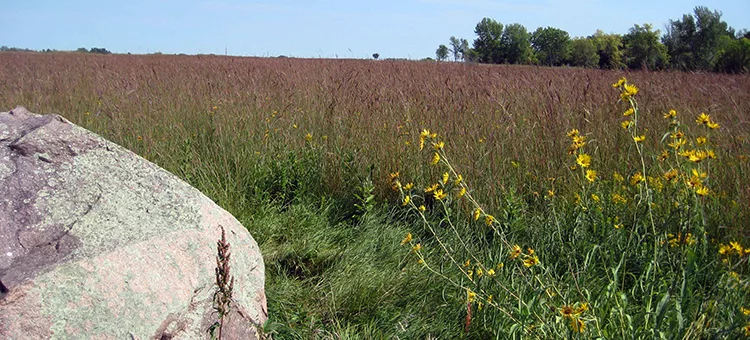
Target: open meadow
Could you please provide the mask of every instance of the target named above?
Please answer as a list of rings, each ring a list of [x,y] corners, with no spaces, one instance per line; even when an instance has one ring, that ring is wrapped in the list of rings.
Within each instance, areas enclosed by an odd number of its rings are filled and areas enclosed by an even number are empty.
[[[129,149],[184,179],[238,218],[260,244],[266,266],[269,319],[263,330],[277,339],[592,338],[617,339],[664,338],[737,338],[750,333],[750,76],[705,73],[622,71],[437,62],[145,55],[97,55],[77,53],[4,53],[0,53],[0,104],[3,112],[20,105],[35,113],[56,113]]]

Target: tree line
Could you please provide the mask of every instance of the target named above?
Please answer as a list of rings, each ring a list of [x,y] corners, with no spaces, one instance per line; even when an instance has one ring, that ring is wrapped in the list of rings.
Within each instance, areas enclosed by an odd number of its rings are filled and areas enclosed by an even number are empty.
[[[738,32],[720,19],[723,13],[700,6],[695,8],[693,14],[684,14],[681,19],[670,20],[664,33],[649,24],[635,25],[624,35],[613,33],[608,34],[598,29],[592,36],[571,38],[568,32],[554,27],[541,27],[530,33],[523,25],[516,23],[505,25],[490,18],[484,18],[475,27],[476,38],[471,47],[466,39],[450,37],[448,46],[441,44],[436,51],[436,60],[445,61],[452,55],[454,61],[460,61],[499,64],[532,64],[550,66],[568,65],[582,67],[608,69],[620,69],[624,68],[657,70],[670,69],[689,71],[713,71],[733,73],[745,73],[750,71],[750,32],[744,29]]]
[[[62,52],[71,52],[69,51],[63,51],[51,49],[43,49],[38,51],[30,49],[24,48],[12,47],[4,46],[0,46],[0,52],[41,52],[45,53]],[[76,52],[85,53],[108,54],[112,53],[105,48],[94,47],[90,49],[84,48],[86,47],[81,47],[74,51]]]

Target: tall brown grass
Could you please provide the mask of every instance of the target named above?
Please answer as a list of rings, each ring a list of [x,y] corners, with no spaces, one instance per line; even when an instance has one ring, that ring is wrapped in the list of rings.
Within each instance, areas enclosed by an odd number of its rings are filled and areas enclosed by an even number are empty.
[[[210,125],[216,156],[211,162],[224,163],[226,170],[248,155],[275,157],[280,151],[314,146],[324,151],[327,188],[333,192],[346,189],[347,171],[364,174],[369,165],[375,165],[374,178],[379,195],[390,195],[388,173],[403,168],[404,164],[420,164],[412,148],[422,128],[438,131],[460,151],[453,160],[479,196],[491,205],[497,204],[508,190],[532,200],[549,188],[551,178],[558,178],[557,186],[563,186],[567,170],[565,132],[573,126],[592,135],[589,151],[606,177],[620,164],[634,162],[622,152],[632,144],[626,131],[611,133],[623,118],[611,84],[623,75],[643,90],[638,94],[645,126],[660,126],[662,113],[674,108],[684,117],[693,117],[704,111],[723,125],[714,142],[721,151],[717,177],[722,193],[735,200],[742,212],[750,209],[749,153],[750,149],[750,76],[672,72],[635,72],[523,66],[498,66],[427,62],[189,56],[0,53],[0,105],[5,111],[19,105],[40,113],[56,112],[173,170],[172,158],[179,153],[182,140]],[[662,139],[658,131],[648,131],[647,143],[656,144]],[[415,177],[427,176],[428,166],[422,174],[409,174]],[[514,183],[512,189],[501,183]]]

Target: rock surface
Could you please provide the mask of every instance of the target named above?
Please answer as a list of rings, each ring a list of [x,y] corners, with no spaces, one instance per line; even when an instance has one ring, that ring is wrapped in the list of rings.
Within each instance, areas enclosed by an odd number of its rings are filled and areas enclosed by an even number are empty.
[[[223,339],[259,339],[256,325],[263,323],[267,317],[264,287],[264,267],[258,246],[249,233],[236,219],[198,191],[171,174],[131,152],[71,123],[58,115],[36,115],[19,106],[12,111],[0,113],[0,339],[208,339],[217,318],[213,305],[217,241],[224,226],[231,249],[231,274],[235,277],[232,311],[224,323]]]

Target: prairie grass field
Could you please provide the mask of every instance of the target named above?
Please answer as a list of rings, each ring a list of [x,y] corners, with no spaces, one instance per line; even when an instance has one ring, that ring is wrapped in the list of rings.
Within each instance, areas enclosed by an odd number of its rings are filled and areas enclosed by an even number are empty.
[[[266,266],[269,319],[263,330],[277,339],[548,339],[552,338],[617,339],[716,339],[750,337],[750,76],[706,73],[626,71],[434,62],[193,56],[0,53],[0,104],[3,112],[20,105],[36,113],[56,113],[129,149],[186,180],[239,219],[259,243]]]

